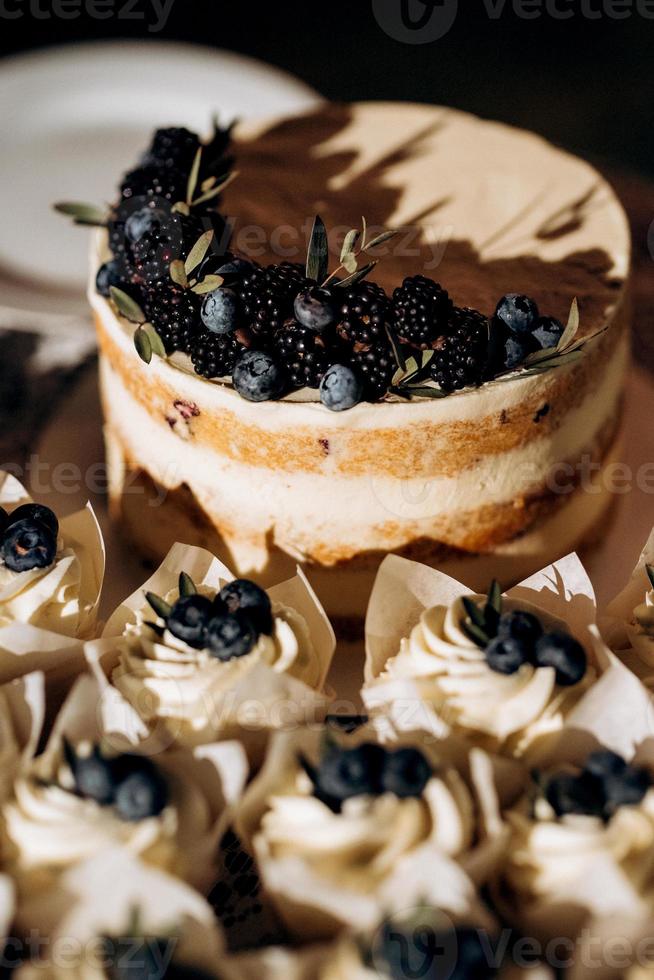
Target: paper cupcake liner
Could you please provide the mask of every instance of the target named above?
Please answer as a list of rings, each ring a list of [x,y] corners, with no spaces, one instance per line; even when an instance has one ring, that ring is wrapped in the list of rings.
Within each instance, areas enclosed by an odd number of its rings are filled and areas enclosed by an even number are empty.
[[[61,632],[42,628],[37,624],[14,621],[0,626],[0,685],[35,671],[44,671],[49,684],[62,688],[84,669],[83,641],[94,636],[105,567],[105,554],[103,538],[92,507],[88,503],[85,509],[60,520],[60,534],[66,546],[74,551],[80,563],[79,618],[74,627],[74,635],[70,635],[73,628],[70,621],[63,623]],[[0,506],[11,509],[32,501],[24,488],[11,474],[0,472]],[[38,579],[33,588],[47,588]]]
[[[268,590],[271,600],[297,612],[306,623],[318,664],[318,683],[315,689],[297,678],[262,664],[254,666],[229,690],[212,698],[208,707],[206,732],[202,731],[198,738],[239,737],[245,745],[252,760],[258,759],[265,748],[268,730],[298,726],[307,723],[322,723],[334,695],[325,685],[335,647],[334,633],[326,616],[304,574],[299,568],[295,577]],[[162,596],[177,588],[180,572],[187,572],[197,585],[216,592],[235,577],[226,567],[207,551],[199,548],[176,544],[150,579],[112,614],[105,627],[102,640],[86,644],[87,660],[97,677],[109,678],[119,659],[123,632],[142,615],[150,616],[144,594],[149,591]],[[153,738],[174,743],[183,723],[174,717],[157,716],[154,723],[135,723],[135,738]]]

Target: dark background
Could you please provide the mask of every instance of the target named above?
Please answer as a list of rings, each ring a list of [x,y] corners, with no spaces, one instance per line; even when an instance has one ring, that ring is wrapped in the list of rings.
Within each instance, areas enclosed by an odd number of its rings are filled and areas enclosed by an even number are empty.
[[[654,49],[654,20],[644,18],[636,9],[639,0],[612,0],[614,14],[622,2],[626,19],[615,19],[606,12],[610,0],[559,0],[559,6],[574,9],[575,17],[562,22],[543,12],[539,18],[526,20],[516,14],[508,0],[500,19],[490,19],[481,0],[459,0],[459,14],[448,35],[430,44],[410,45],[393,40],[381,30],[372,14],[371,0],[334,0],[321,4],[308,0],[176,0],[165,30],[152,35],[144,22],[114,17],[99,22],[82,13],[75,20],[37,19],[29,11],[29,0],[23,0],[24,16],[18,20],[0,20],[0,52],[9,54],[40,46],[96,38],[163,38],[208,43],[259,57],[297,74],[325,95],[335,99],[403,99],[447,104],[537,130],[556,142],[614,168],[654,175],[654,84],[652,78],[652,53]],[[602,12],[595,20],[585,15],[583,7]],[[22,0],[4,0],[9,10]],[[44,10],[52,0],[37,0]],[[141,12],[149,0],[137,0]]]

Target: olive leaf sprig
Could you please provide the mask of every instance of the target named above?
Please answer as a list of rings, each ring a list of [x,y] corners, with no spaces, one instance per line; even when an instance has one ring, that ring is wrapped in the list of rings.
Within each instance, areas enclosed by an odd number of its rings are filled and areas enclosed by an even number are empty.
[[[651,585],[654,590],[654,566],[647,563],[646,567],[646,571]]]
[[[123,290],[114,286],[110,286],[110,300],[119,314],[131,323],[136,324],[136,329],[134,333],[134,344],[140,358],[147,364],[151,362],[153,354],[165,358],[166,354],[164,344],[152,323],[148,321],[139,304]]]
[[[200,146],[197,151],[188,177],[185,200],[177,202],[172,207],[171,211],[187,215],[191,214],[191,209],[216,199],[239,175],[238,171],[228,171],[220,175],[211,175],[199,183],[204,147]]]
[[[195,293],[201,295],[211,292],[222,285],[224,281],[223,277],[213,274],[203,275],[201,269],[202,264],[210,248],[214,238],[214,230],[208,230],[201,235],[189,252],[186,259],[177,259],[171,262],[169,269],[171,280],[182,289],[189,289]]]
[[[160,596],[148,590],[145,594],[146,601],[159,619],[166,623],[172,612],[172,605]],[[179,598],[185,598],[197,594],[197,588],[190,575],[183,571],[179,574],[178,587]],[[156,622],[146,621],[145,625],[149,626],[153,630],[160,635],[165,631],[165,627]]]
[[[379,260],[370,256],[370,251],[398,234],[397,230],[387,230],[368,240],[368,231],[366,219],[362,217],[362,230],[352,229],[345,236],[340,255],[340,264],[329,274],[329,247],[327,231],[320,216],[316,214],[310,238],[307,255],[306,270],[307,278],[314,280],[323,288],[329,286],[341,289],[349,288],[368,276]],[[359,265],[362,257],[371,259],[363,265]],[[346,276],[340,278],[341,272],[347,272]]]
[[[497,580],[493,580],[490,586],[485,604],[482,606],[468,596],[463,597],[462,601],[467,617],[463,623],[463,628],[466,633],[480,648],[485,649],[497,635],[499,620],[502,613],[502,590]]]

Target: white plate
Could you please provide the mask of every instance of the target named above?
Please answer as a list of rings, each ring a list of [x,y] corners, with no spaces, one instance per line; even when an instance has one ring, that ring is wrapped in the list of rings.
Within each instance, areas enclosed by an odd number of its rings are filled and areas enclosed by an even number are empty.
[[[181,124],[206,134],[216,112],[224,120],[299,111],[316,103],[318,96],[300,81],[282,71],[246,57],[219,50],[161,42],[131,43],[123,41],[54,48],[0,62],[0,131],[4,134],[0,165],[0,326],[65,326],[71,318],[86,317],[85,290],[87,235],[50,209],[56,200],[81,200],[100,204],[113,198],[119,175],[134,164],[156,126]]]

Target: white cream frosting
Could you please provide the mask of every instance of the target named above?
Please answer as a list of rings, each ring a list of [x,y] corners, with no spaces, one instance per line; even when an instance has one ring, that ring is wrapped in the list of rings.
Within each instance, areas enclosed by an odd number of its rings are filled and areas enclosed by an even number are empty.
[[[636,892],[650,903],[654,895],[654,790],[650,789],[637,806],[621,806],[606,823],[597,817],[580,814],[567,814],[558,818],[546,800],[541,797],[536,801],[533,817],[526,802],[522,808],[507,813],[506,818],[511,830],[511,840],[502,874],[511,902],[520,912],[527,911],[530,905],[546,905],[562,899],[572,900],[595,866],[603,859],[608,859],[620,867]],[[610,903],[611,895],[601,897]]]
[[[399,653],[388,662],[379,682],[408,679],[415,683],[422,701],[428,702],[454,732],[475,736],[488,748],[503,748],[519,756],[539,737],[560,729],[566,716],[593,679],[592,669],[588,667],[584,680],[567,689],[556,684],[554,669],[525,663],[515,673],[507,675],[493,670],[487,664],[484,651],[466,633],[463,626],[466,616],[462,600],[458,598],[450,607],[436,606],[425,610],[407,638],[402,640]],[[504,611],[521,608],[537,615],[546,627],[554,619],[526,602],[504,599]],[[471,596],[474,602],[485,603],[485,596]]]
[[[644,602],[633,609],[633,619],[629,629],[629,633],[632,645],[641,660],[646,665],[654,670],[654,588],[646,594]]]
[[[273,629],[271,635],[261,634],[249,654],[223,662],[210,655],[209,651],[192,648],[166,630],[161,638],[149,625],[143,612],[138,613],[136,623],[128,625],[120,643],[119,662],[112,674],[112,682],[149,725],[162,720],[179,743],[190,745],[205,741],[209,734],[219,735],[236,722],[239,704],[235,693],[259,667],[267,667],[276,673],[291,676],[317,691],[321,681],[321,666],[315,653],[307,625],[302,616],[294,610],[279,603],[272,603]],[[175,590],[164,597],[171,605],[179,595]],[[207,589],[199,589],[203,593],[214,597]]]
[[[111,806],[104,806],[75,794],[71,772],[58,756],[42,757],[15,780],[13,798],[4,805],[2,813],[2,836],[6,859],[17,881],[22,901],[38,898],[41,890],[53,884],[61,873],[108,848],[121,845],[147,862],[185,878],[198,876],[193,862],[211,860],[206,845],[213,842],[214,818],[208,801],[200,787],[161,763],[169,794],[167,805],[159,815],[135,822],[122,820]]]

